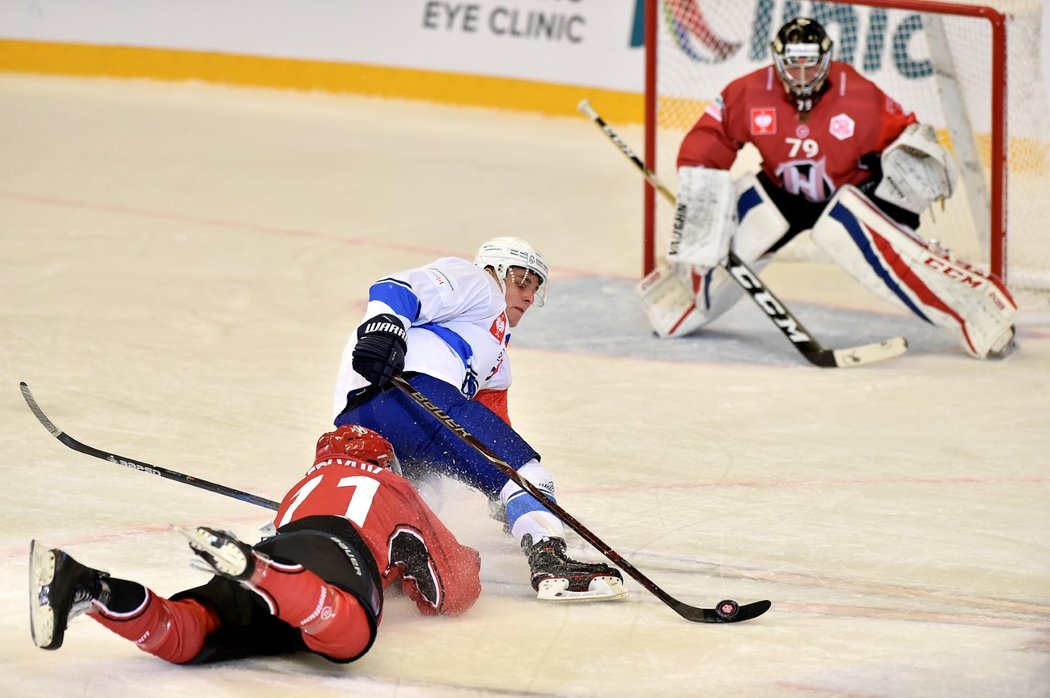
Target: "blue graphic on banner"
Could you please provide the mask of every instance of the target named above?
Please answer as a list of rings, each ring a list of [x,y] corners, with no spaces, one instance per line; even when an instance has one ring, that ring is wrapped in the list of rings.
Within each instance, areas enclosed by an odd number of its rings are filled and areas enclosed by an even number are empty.
[[[644,46],[645,40],[645,8],[646,0],[636,0],[629,46],[635,48]]]
[[[933,75],[934,69],[931,59],[913,57],[912,39],[924,29],[921,14],[897,14],[892,25],[887,10],[880,8],[865,8],[825,2],[803,2],[799,0],[756,0],[747,49],[748,60],[757,64],[768,62],[770,58],[770,44],[777,29],[795,16],[807,16],[822,24],[835,39],[834,58],[854,66],[867,74],[879,72],[887,59],[898,73],[908,79],[920,79]],[[703,14],[704,0],[677,0],[673,3],[661,2],[659,9],[660,23],[680,51],[692,61],[704,64],[722,63],[736,55],[742,42],[717,34]],[[644,0],[637,0],[631,46],[644,29]],[[862,20],[866,20],[866,31],[861,33]]]

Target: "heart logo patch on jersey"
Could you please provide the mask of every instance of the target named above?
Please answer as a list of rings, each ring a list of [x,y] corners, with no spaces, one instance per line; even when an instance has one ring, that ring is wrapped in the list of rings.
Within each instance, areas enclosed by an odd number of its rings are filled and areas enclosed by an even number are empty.
[[[776,133],[776,111],[772,108],[759,108],[751,110],[751,135],[772,135]]]

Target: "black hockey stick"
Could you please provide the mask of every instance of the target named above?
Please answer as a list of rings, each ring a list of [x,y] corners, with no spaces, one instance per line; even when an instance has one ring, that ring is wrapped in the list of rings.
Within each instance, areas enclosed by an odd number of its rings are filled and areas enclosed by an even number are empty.
[[[27,404],[40,423],[56,438],[63,444],[73,450],[142,472],[162,477],[250,503],[265,508],[276,511],[280,503],[256,495],[140,461],[98,449],[80,442],[62,431],[47,417],[39,406],[26,383],[20,381],[20,389]]]
[[[766,286],[760,279],[731,249],[724,265],[732,277],[746,292],[795,347],[811,364],[821,367],[850,367],[896,357],[904,353],[908,346],[905,338],[898,336],[879,342],[843,349],[828,349],[816,340],[802,324]],[[587,99],[582,99],[578,105],[578,110],[594,122],[619,149],[623,154],[635,164],[654,188],[662,194],[667,201],[674,205],[677,198],[592,107]]]
[[[741,606],[733,600],[721,600],[714,609],[691,606],[675,599],[657,585],[556,503],[544,492],[523,477],[512,467],[420,392],[399,375],[392,379],[395,385],[434,417],[446,428],[485,457],[488,461],[511,480],[531,495],[541,504],[611,561],[686,620],[709,623],[728,623],[749,620],[759,616],[771,607],[770,601],[760,601]]]

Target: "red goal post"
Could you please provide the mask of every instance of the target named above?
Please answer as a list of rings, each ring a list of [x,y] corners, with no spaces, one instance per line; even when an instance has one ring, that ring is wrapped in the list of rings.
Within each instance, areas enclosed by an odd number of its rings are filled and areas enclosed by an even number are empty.
[[[1037,230],[1041,221],[1050,221],[1050,204],[1040,201],[1050,180],[1045,101],[1042,83],[1032,79],[1040,69],[1036,57],[1039,51],[1039,0],[985,0],[985,4],[920,0],[830,0],[824,3],[795,0],[646,0],[645,142],[644,159],[649,168],[674,189],[674,163],[681,137],[730,80],[770,63],[769,40],[786,19],[801,15],[820,20],[835,41],[833,59],[848,61],[926,123],[932,123],[959,163],[963,193],[952,197],[946,210],[924,214],[920,232],[1004,279],[1021,267],[1027,285],[1050,285],[1050,249]],[[643,269],[646,274],[657,264],[662,235],[669,226],[669,208],[657,202],[651,187],[646,186],[644,197]],[[1009,113],[1012,105],[1032,89],[1039,91],[1041,108],[1024,102],[1020,122]],[[1019,165],[1033,183],[1023,193],[1010,189],[1009,176]],[[1019,58],[1036,62],[1034,73],[1011,79],[1009,72]],[[1014,221],[1018,209],[1010,203],[1011,195],[1033,201],[1038,207]],[[1018,32],[1022,44],[1009,35],[1020,13],[1026,13],[1028,35]],[[1008,237],[1008,223],[1026,228],[1026,234],[1016,236],[1031,250],[1016,247],[1013,229]],[[1011,263],[1020,248],[1019,265],[1008,264],[1007,241],[1011,246]],[[1018,135],[1010,132],[1011,126],[1020,123]],[[1026,64],[1020,72],[1032,72]]]

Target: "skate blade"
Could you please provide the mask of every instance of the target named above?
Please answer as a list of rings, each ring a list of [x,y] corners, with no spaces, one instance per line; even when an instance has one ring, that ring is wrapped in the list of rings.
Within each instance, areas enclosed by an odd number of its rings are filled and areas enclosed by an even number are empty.
[[[50,586],[54,579],[56,561],[53,552],[33,540],[31,544],[29,577],[30,595],[30,628],[33,641],[39,648],[50,649],[54,638],[54,614],[49,598]]]
[[[217,572],[227,577],[236,578],[245,573],[249,563],[244,554],[237,546],[230,542],[221,542],[217,545],[213,534],[201,527],[189,529],[175,524],[171,524],[172,528],[184,536],[192,549],[206,555],[205,561],[206,567],[197,565],[197,569],[212,573]]]
[[[620,579],[610,576],[594,577],[590,582],[588,590],[584,591],[570,591],[568,579],[547,579],[540,582],[537,594],[537,599],[563,602],[568,601],[608,601],[624,599],[630,594],[624,587]]]

